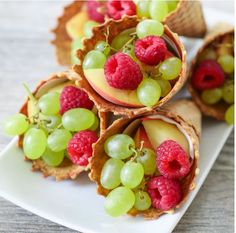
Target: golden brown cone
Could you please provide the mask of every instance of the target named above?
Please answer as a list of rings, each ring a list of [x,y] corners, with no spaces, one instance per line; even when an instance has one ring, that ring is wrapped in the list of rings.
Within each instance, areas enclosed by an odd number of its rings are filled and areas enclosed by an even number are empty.
[[[176,9],[176,10],[167,15],[164,20],[163,23],[169,26],[172,31],[184,36],[195,37],[201,37],[205,35],[206,29],[206,25],[203,14],[200,1],[196,0],[195,1],[185,0],[180,0]],[[58,19],[56,28],[51,31],[55,34],[55,38],[51,43],[55,45],[56,51],[56,56],[59,64],[68,66],[72,64],[71,61],[71,44],[72,40],[67,33],[66,28],[66,23],[74,16],[81,11],[85,1],[74,1],[63,9],[63,13]]]
[[[188,193],[196,187],[195,178],[199,171],[198,165],[199,155],[199,142],[201,131],[201,114],[199,110],[196,105],[192,101],[188,100],[177,100],[166,105],[158,111],[152,111],[147,115],[157,115],[155,114],[163,115],[174,120],[180,124],[190,137],[193,144],[194,152],[194,159],[190,162],[192,162],[190,173],[181,182],[183,193],[183,199],[179,205],[175,208],[178,208],[186,201]],[[122,133],[127,127],[131,122],[138,121],[138,118],[120,118],[113,123],[100,138],[94,146],[94,153],[91,162],[91,171],[89,175],[92,180],[96,182],[98,186],[97,191],[100,194],[106,196],[110,191],[104,188],[103,188],[100,182],[100,175],[104,164],[109,158],[106,154],[104,150],[104,144],[107,139],[111,136],[118,133]],[[145,211],[138,211],[134,208],[128,213],[134,216],[138,215],[142,215],[148,219],[154,219],[167,212],[152,208]],[[134,126],[130,127],[137,127],[137,123],[135,122]],[[130,132],[127,129],[125,133]]]
[[[220,102],[213,105],[208,105],[203,102],[200,95],[200,92],[195,89],[194,88],[191,83],[191,79],[195,68],[196,68],[198,59],[199,57],[205,49],[216,41],[221,40],[225,37],[229,35],[234,35],[234,30],[231,25],[225,24],[220,24],[219,27],[215,27],[206,37],[202,47],[199,49],[195,57],[192,62],[189,73],[189,76],[190,82],[188,87],[193,99],[196,103],[200,109],[202,113],[206,115],[214,118],[218,120],[224,120],[225,118],[225,113],[227,109],[230,105],[223,101],[220,101]]]
[[[75,15],[79,12],[80,12],[84,4],[84,1],[74,1],[74,2],[70,4],[63,9],[63,14],[57,20],[57,24],[56,28],[51,31],[55,34],[55,38],[52,42],[52,44],[54,44],[56,48],[56,56],[59,64],[64,65],[70,66],[71,64],[71,44],[72,40],[68,34],[67,35],[66,27],[66,23]]]
[[[200,1],[198,0],[190,1],[192,0],[180,0],[178,4],[176,9],[168,15],[166,17],[163,22],[168,25],[172,31],[176,32],[177,33],[182,36],[191,37],[202,37],[205,35],[207,28],[202,9]]]
[[[80,84],[83,89],[87,92],[91,99],[97,106],[99,111],[106,112],[111,112],[115,115],[123,115],[128,117],[132,117],[143,114],[152,110],[160,107],[170,100],[182,87],[187,79],[186,70],[186,52],[184,48],[177,35],[169,30],[168,26],[165,26],[165,36],[173,43],[176,48],[176,51],[179,55],[182,62],[182,69],[179,76],[176,81],[170,92],[155,105],[152,108],[148,107],[134,108],[117,105],[105,99],[94,90],[89,83],[86,78],[84,74],[83,69],[81,65],[75,65],[72,69],[81,76]],[[108,39],[109,43],[121,32],[127,29],[135,27],[139,21],[136,16],[131,17],[124,17],[120,20],[116,21],[112,20],[108,20],[105,24],[93,28],[93,36],[89,39],[84,39],[84,50],[77,50],[77,55],[81,62],[81,64],[85,56],[89,51],[93,49],[97,42],[101,40],[105,40],[105,33],[108,33]]]
[[[32,171],[41,171],[45,177],[51,176],[55,177],[56,181],[67,179],[74,179],[82,172],[88,170],[89,166],[85,167],[80,166],[72,164],[69,159],[65,158],[62,164],[58,167],[53,167],[49,166],[41,159],[34,160],[30,160],[25,157],[25,160],[32,161]],[[57,85],[70,80],[77,84],[79,78],[77,74],[72,71],[66,71],[68,72],[63,72],[50,76],[49,79],[41,81],[36,88],[33,94],[37,99],[49,90]],[[103,113],[98,113],[100,120],[100,131],[103,132],[108,125],[107,114]],[[27,99],[20,110],[21,113],[27,116],[28,114],[28,109],[27,105],[29,100]],[[23,140],[23,136],[20,136],[18,142],[18,147],[22,147]]]

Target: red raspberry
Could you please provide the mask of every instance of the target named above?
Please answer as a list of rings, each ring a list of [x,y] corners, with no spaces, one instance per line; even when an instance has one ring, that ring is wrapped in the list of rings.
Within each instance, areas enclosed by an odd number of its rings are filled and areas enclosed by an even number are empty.
[[[169,210],[173,208],[180,202],[182,198],[182,194],[181,187],[179,181],[171,179],[168,179],[162,176],[158,176],[160,177],[154,177],[150,180],[148,181],[147,186],[147,190],[149,194],[152,201],[152,206],[155,208],[165,211]]]
[[[123,0],[108,0],[107,3],[108,16],[113,19],[117,20],[122,18],[122,16],[127,15],[131,16],[136,14],[136,6],[132,0],[127,1]]]
[[[135,43],[135,56],[142,62],[149,65],[157,65],[159,62],[164,60],[167,52],[167,49],[165,41],[160,37],[156,36],[148,36],[142,39],[138,39]]]
[[[65,86],[62,91],[60,97],[60,113],[63,114],[67,111],[73,108],[86,108],[91,110],[92,109],[94,104],[93,103],[89,98],[87,94],[87,93],[80,89],[73,86]]]
[[[93,150],[92,149],[92,144],[96,142],[98,139],[97,133],[93,131],[89,130],[86,130],[82,131],[78,132],[80,133],[75,134],[68,144],[67,149],[70,158],[73,163],[81,166],[85,166],[88,165],[88,157],[89,159],[92,155]]]
[[[103,23],[104,21],[104,14],[103,14],[99,12],[98,13],[99,7],[100,9],[103,5],[104,4],[100,1],[96,0],[87,0],[87,12],[89,16],[90,19],[100,23]]]
[[[223,70],[217,62],[213,60],[206,60],[202,62],[195,71],[192,78],[192,83],[194,87],[195,88],[199,90],[205,90],[215,88],[220,86],[223,85],[225,77]]]
[[[143,79],[143,75],[138,64],[134,62],[130,56],[120,52],[118,52],[109,58],[105,64],[104,70],[106,79],[108,83],[110,86],[115,88],[128,90],[132,90],[136,89],[142,80]]]
[[[188,174],[190,170],[190,164],[189,159],[187,154],[180,145],[176,142],[172,140],[166,140],[158,147],[156,152],[157,156],[157,165],[158,169],[163,176],[167,178],[173,178],[178,179],[182,178]]]

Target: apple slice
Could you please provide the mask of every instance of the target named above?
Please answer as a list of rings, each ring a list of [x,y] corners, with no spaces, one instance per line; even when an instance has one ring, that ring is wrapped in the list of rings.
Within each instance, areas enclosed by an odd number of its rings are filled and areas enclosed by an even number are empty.
[[[143,145],[146,149],[147,148],[154,150],[154,149],[150,141],[149,140],[149,139],[143,126],[141,125],[136,132],[136,133],[134,137],[134,140],[137,148],[138,146],[138,149],[141,145],[141,141],[145,142],[144,143]]]
[[[146,131],[148,137],[151,143],[155,150],[160,144],[166,140],[170,139],[175,141],[180,144],[182,148],[186,151],[187,154],[189,154],[189,144],[187,139],[183,133],[178,129],[176,125],[157,119],[150,119],[146,118],[144,119],[143,119],[142,123]]]
[[[84,35],[84,25],[89,19],[89,18],[86,11],[84,10],[82,10],[82,11],[78,13],[73,17],[66,23],[66,30],[68,34],[72,39],[76,39]]]
[[[123,90],[110,87],[106,80],[104,72],[104,69],[88,69],[83,71],[87,80],[96,92],[100,95],[105,99],[111,102],[122,106],[131,107],[143,107],[143,106],[138,99],[136,92],[136,90]]]

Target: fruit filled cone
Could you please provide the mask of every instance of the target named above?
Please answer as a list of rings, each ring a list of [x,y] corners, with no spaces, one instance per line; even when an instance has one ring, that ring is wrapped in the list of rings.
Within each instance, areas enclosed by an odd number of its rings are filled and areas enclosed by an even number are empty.
[[[29,96],[21,108],[20,113],[27,117],[29,124],[27,131],[19,136],[18,146],[22,148],[24,152],[26,161],[32,161],[32,171],[41,171],[45,177],[51,176],[55,178],[57,181],[67,179],[75,179],[80,173],[89,169],[89,159],[89,154],[92,150],[92,144],[97,140],[99,135],[106,128],[106,114],[102,113],[98,113],[96,108],[91,100],[89,100],[87,94],[80,89],[77,76],[73,71],[68,71],[53,75],[48,79],[40,82],[32,94],[28,91]],[[96,126],[92,126],[87,130],[83,130],[78,133],[76,129],[68,129],[68,116],[67,117],[67,126],[63,124],[66,122],[65,115],[74,110],[78,111],[79,108],[86,113],[85,117],[95,117],[97,119]],[[60,95],[60,112],[55,115],[49,112],[45,114],[45,98],[48,94],[52,96],[55,94]],[[29,138],[29,130],[43,130],[44,139],[46,135],[46,142],[47,146],[43,148],[44,152],[41,156],[40,154],[34,155],[42,149],[38,147],[36,152],[31,152],[27,145],[37,146],[35,143],[39,145],[40,138],[36,141],[33,135]],[[71,149],[78,147],[77,143],[85,143],[89,146],[78,151]],[[75,121],[80,122],[83,117],[83,111],[79,116],[75,116]],[[82,141],[77,137],[82,137],[84,136],[92,140]],[[47,109],[47,111],[51,111],[57,103],[56,102]],[[40,107],[40,111],[38,112],[37,106]],[[59,135],[63,130],[64,134]],[[54,134],[58,133],[59,137]],[[28,140],[26,138],[28,134]]]
[[[193,99],[199,107],[203,114],[210,116],[218,120],[226,120],[227,123],[232,124],[233,122],[234,87],[234,29],[229,25],[223,24],[219,24],[206,37],[202,47],[200,48],[191,65],[189,75],[190,78],[189,89]]]
[[[140,18],[144,17],[157,19],[170,27],[172,31],[177,33],[182,36],[193,37],[203,37],[206,31],[206,25],[203,14],[200,1],[181,0],[179,1],[166,1],[169,9],[166,9],[166,2],[164,6],[154,6],[153,6],[147,1],[135,1],[128,3],[125,1],[101,1],[92,0],[88,1],[75,1],[64,8],[62,15],[58,18],[56,27],[52,30],[55,35],[55,39],[51,42],[55,45],[56,51],[56,56],[59,64],[68,66],[76,62],[74,55],[74,48],[79,48],[81,43],[77,43],[78,40],[85,36],[84,30],[86,22],[89,25],[88,21],[93,22],[92,24],[101,23],[110,18],[118,19],[126,14],[133,15],[137,14]],[[121,10],[122,8],[117,9],[119,14],[109,13],[109,11],[116,10],[110,7],[108,11],[106,3],[113,6],[114,2],[125,2],[121,4],[128,4],[131,9],[130,11]],[[146,8],[152,9],[151,16]],[[141,12],[137,9],[141,9],[145,12]],[[154,11],[160,12],[157,15]],[[163,10],[158,10],[159,7]]]
[[[182,87],[187,79],[186,72],[186,52],[177,34],[172,32],[166,25],[164,26],[156,21],[152,20],[141,20],[134,16],[129,17],[127,16],[119,20],[107,20],[105,24],[93,28],[93,34],[91,38],[84,40],[84,45],[83,50],[78,50],[77,55],[81,65],[74,65],[73,70],[81,76],[80,85],[88,94],[99,110],[100,111],[111,112],[115,115],[124,115],[130,117],[137,115],[143,114],[153,109],[158,108],[170,100]],[[131,50],[125,51],[127,44],[113,53],[112,46],[119,47],[118,39],[127,39],[129,44],[137,34],[135,31],[139,27],[148,28],[149,23],[154,25],[154,31],[160,27],[160,31],[161,36],[147,36],[139,35],[143,39],[135,39],[131,48]],[[95,46],[99,43],[106,43],[111,45],[111,53],[106,57],[98,51],[94,50]],[[166,60],[171,63],[168,69],[166,67],[164,72],[177,71],[174,77],[163,79],[160,69]],[[95,62],[100,62],[100,60],[105,63],[97,69],[90,66]],[[164,82],[167,86],[167,93],[164,88],[159,82]],[[112,70],[113,65],[117,66],[115,76]],[[142,92],[147,82],[147,91]],[[142,51],[146,49],[151,49],[148,52]],[[97,58],[91,56],[98,54]],[[173,60],[175,66],[171,65]],[[89,59],[94,61],[91,64]],[[156,46],[151,46],[154,42]],[[152,94],[155,96],[146,96]],[[145,43],[150,45],[144,46]],[[146,99],[150,100],[147,103]],[[126,32],[127,34],[123,37]]]
[[[186,200],[189,194],[196,186],[195,180],[196,176],[199,172],[198,164],[199,156],[199,141],[201,133],[201,113],[193,101],[183,99],[166,104],[160,111],[152,111],[148,115],[131,119],[127,118],[119,119],[112,124],[94,145],[94,152],[91,162],[91,171],[89,175],[92,180],[96,182],[98,186],[97,191],[100,195],[106,196],[105,207],[107,213],[114,217],[127,213],[134,216],[141,215],[148,219],[154,219],[165,213],[172,213],[175,208],[179,208]],[[141,178],[138,170],[132,178],[132,167],[142,167],[143,164],[144,174],[141,168]],[[130,148],[136,148],[135,154],[126,156],[132,149]],[[123,141],[118,141],[119,137],[124,137]],[[119,148],[125,149],[117,154]],[[119,206],[115,205],[119,202]],[[139,181],[136,180],[140,177]]]

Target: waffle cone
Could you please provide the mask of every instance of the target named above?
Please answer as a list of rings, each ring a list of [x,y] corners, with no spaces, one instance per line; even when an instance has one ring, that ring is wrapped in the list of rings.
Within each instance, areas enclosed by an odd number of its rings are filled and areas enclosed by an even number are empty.
[[[201,4],[199,0],[192,1],[188,0],[180,0],[178,5],[176,9],[168,15],[166,17],[163,22],[168,25],[172,31],[173,31],[182,36],[191,37],[202,37],[205,35],[207,28],[202,9]]]
[[[153,111],[147,115],[155,115],[157,114],[165,116],[174,120],[180,124],[189,136],[192,142],[194,150],[194,157],[191,162],[191,168],[190,172],[181,182],[182,189],[183,193],[183,198],[176,208],[178,208],[185,202],[190,191],[193,190],[196,185],[195,182],[195,178],[199,171],[198,165],[199,155],[199,142],[201,131],[201,114],[199,110],[195,104],[191,101],[187,100],[180,100],[173,102],[160,109],[160,111]],[[98,186],[97,191],[100,194],[106,196],[110,191],[104,188],[103,188],[100,182],[100,177],[102,169],[104,164],[109,158],[106,154],[104,150],[104,144],[107,139],[111,136],[115,134],[124,132],[128,135],[132,130],[132,128],[137,128],[141,121],[137,118],[129,119],[131,118],[120,118],[113,123],[100,138],[94,146],[94,153],[91,162],[91,171],[89,175],[92,180],[96,182]],[[134,208],[128,213],[133,216],[142,215],[148,219],[154,219],[167,212],[152,208],[145,211],[138,211]],[[190,114],[186,114],[187,112],[192,113]]]
[[[72,40],[70,36],[67,34],[66,27],[66,23],[74,16],[83,9],[84,1],[76,1],[66,6],[63,10],[63,14],[57,20],[57,26],[52,30],[53,34],[54,32],[55,38],[52,42],[53,45],[55,45],[56,51],[56,55],[58,63],[62,65],[70,66],[71,64],[71,44]]]
[[[179,76],[176,81],[170,92],[155,105],[151,108],[152,107],[146,107],[134,108],[117,105],[105,99],[99,94],[94,90],[87,80],[85,76],[81,65],[74,65],[73,70],[81,76],[80,84],[83,89],[87,92],[91,99],[96,105],[100,111],[105,112],[111,112],[115,115],[123,115],[129,117],[133,117],[139,115],[144,114],[152,110],[160,107],[170,100],[182,87],[187,79],[186,72],[186,52],[183,46],[178,37],[175,33],[171,32],[167,25],[165,28],[165,35],[171,42],[175,48],[180,57],[182,61],[182,69]],[[139,22],[136,16],[131,17],[125,17],[118,21],[110,20],[106,21],[106,23],[98,27],[93,27],[93,36],[89,39],[84,40],[84,50],[77,50],[77,54],[82,64],[85,56],[89,51],[93,49],[97,42],[101,40],[105,40],[105,35],[103,34],[108,32],[108,39],[109,43],[121,32],[127,29],[135,27]]]
[[[72,164],[68,158],[66,157],[60,166],[56,167],[52,167],[47,165],[41,158],[36,160],[30,160],[25,157],[25,160],[32,162],[32,171],[41,171],[45,177],[51,176],[54,177],[57,181],[67,179],[75,179],[80,173],[89,169],[89,165],[86,167]],[[37,99],[44,94],[49,90],[57,85],[61,84],[70,80],[73,83],[78,87],[78,78],[77,74],[72,71],[68,71],[53,75],[46,80],[41,81],[37,86],[33,94]],[[100,132],[103,132],[107,126],[108,122],[107,116],[105,113],[101,113],[97,112],[100,119]],[[27,98],[20,110],[21,113],[28,116],[28,103],[29,99]],[[20,136],[18,142],[18,146],[21,147],[23,146],[23,136]]]
[[[198,91],[192,86],[191,82],[190,82],[188,87],[193,99],[200,109],[202,113],[206,115],[214,118],[218,120],[224,120],[225,113],[227,109],[230,105],[223,101],[221,101],[213,105],[208,105],[203,102],[200,95],[199,91]],[[220,25],[216,27],[211,31],[209,33],[206,37],[202,47],[198,50],[197,54],[193,60],[190,68],[189,77],[191,78],[193,74],[194,70],[197,65],[197,62],[200,56],[205,49],[216,41],[220,40],[226,36],[228,35],[232,35],[234,34],[234,30],[231,25],[225,24],[220,24]],[[215,52],[219,52],[221,51],[217,51]]]
[[[169,26],[172,31],[177,33],[182,36],[195,37],[201,37],[205,35],[206,29],[206,25],[203,14],[201,6],[200,1],[180,0],[176,10],[167,15],[163,21],[163,23]],[[63,9],[62,15],[57,19],[57,23],[56,27],[51,31],[55,34],[55,38],[51,43],[55,45],[56,51],[56,56],[59,64],[68,66],[72,64],[71,61],[71,44],[72,40],[67,33],[66,28],[66,24],[69,20],[83,9],[84,5],[84,1],[74,1]]]

